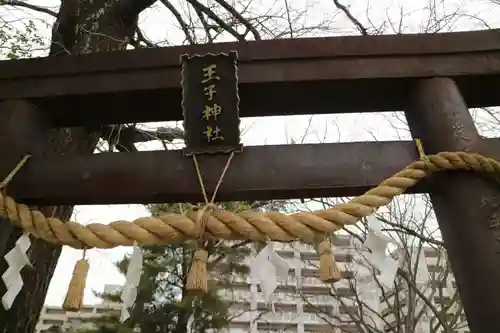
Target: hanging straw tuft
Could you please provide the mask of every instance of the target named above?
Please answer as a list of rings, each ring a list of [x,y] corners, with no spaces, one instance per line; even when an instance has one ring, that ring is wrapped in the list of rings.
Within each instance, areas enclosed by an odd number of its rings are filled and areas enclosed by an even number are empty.
[[[320,280],[325,283],[337,282],[343,278],[338,267],[336,264],[329,239],[325,236],[316,246],[319,255],[320,267]]]
[[[208,276],[207,267],[208,256],[208,251],[204,248],[202,240],[208,218],[214,210],[216,206],[213,204],[209,204],[198,211],[197,226],[198,247],[195,251],[187,278],[186,287],[188,291],[199,292],[208,292],[208,284],[207,280]]]
[[[79,259],[75,265],[72,278],[69,285],[66,297],[63,304],[63,309],[67,311],[78,312],[81,308],[83,304],[83,299],[84,291],[86,283],[86,279],[89,269],[89,262],[85,259]]]
[[[206,293],[208,290],[207,274],[208,275],[207,271],[208,251],[202,248],[198,248],[193,256],[193,260],[187,277],[186,287],[188,291]]]

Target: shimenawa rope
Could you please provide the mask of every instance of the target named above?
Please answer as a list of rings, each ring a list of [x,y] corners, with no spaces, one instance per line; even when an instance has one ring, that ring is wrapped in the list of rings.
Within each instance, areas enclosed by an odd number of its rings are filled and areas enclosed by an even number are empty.
[[[500,163],[494,160],[475,153],[457,152],[444,152],[426,156],[421,153],[421,160],[414,162],[384,181],[379,185],[347,203],[340,204],[332,208],[313,212],[300,212],[287,215],[277,212],[245,212],[235,213],[227,211],[214,211],[207,217],[206,226],[202,239],[207,240],[215,239],[234,240],[244,239],[256,241],[270,240],[277,241],[301,240],[308,243],[316,243],[319,237],[323,237],[374,213],[377,209],[390,203],[394,197],[402,194],[421,180],[440,170],[466,170],[491,174],[500,174]],[[16,203],[14,199],[0,193],[0,215],[8,218],[12,223],[37,237],[52,243],[70,246],[74,248],[111,248],[122,245],[131,246],[135,241],[141,244],[178,244],[190,239],[197,239],[199,218],[199,211],[191,210],[182,215],[178,214],[165,214],[157,218],[140,218],[133,221],[115,221],[106,225],[97,223],[83,225],[73,222],[64,222],[55,218],[47,218],[39,210],[31,210],[25,205]],[[324,238],[317,246],[320,255],[329,253],[324,248]],[[332,270],[331,281],[338,279]]]
[[[277,212],[253,212],[249,211],[237,213],[226,211],[215,211],[208,217],[203,239],[245,240],[263,241],[267,238],[276,241],[302,240],[313,244],[315,235],[335,232],[345,225],[354,224],[362,218],[370,215],[377,209],[390,203],[395,196],[402,194],[421,180],[440,170],[468,170],[492,174],[500,172],[500,163],[492,159],[474,153],[456,152],[443,152],[436,155],[428,155],[429,163],[422,160],[413,163],[384,181],[379,185],[347,203],[340,204],[332,208],[313,212],[300,212],[287,215]],[[0,215],[6,217],[15,225],[49,242],[79,249],[95,247],[105,249],[120,246],[131,246],[136,241],[141,244],[178,244],[191,239],[196,239],[198,215],[196,210],[189,210],[184,215],[168,213],[158,217],[139,218],[133,221],[117,221],[106,224],[95,223],[84,225],[73,222],[64,222],[55,218],[46,217],[38,210],[29,210],[27,206],[17,203],[9,196],[0,194]]]

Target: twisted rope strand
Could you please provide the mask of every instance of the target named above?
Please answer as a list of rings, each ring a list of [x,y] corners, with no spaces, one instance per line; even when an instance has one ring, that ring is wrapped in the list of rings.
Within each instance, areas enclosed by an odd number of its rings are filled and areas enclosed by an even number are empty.
[[[262,240],[288,241],[298,239],[312,244],[315,235],[334,232],[346,225],[354,224],[362,218],[371,215],[379,208],[390,203],[394,197],[404,193],[419,181],[440,170],[468,170],[490,174],[500,174],[500,163],[492,159],[474,153],[456,152],[442,152],[436,155],[428,155],[426,159],[414,162],[379,185],[347,203],[341,204],[329,209],[312,212],[300,212],[288,215],[277,212],[262,213],[249,211],[238,213],[223,211],[214,211],[207,219],[204,239],[218,239],[231,240],[246,239],[255,241]],[[131,246],[135,241],[141,244],[150,244],[181,243],[189,239],[196,239],[198,212],[188,210],[185,215],[175,214],[166,214],[156,218],[140,218],[133,221],[115,221],[106,225],[97,223],[83,225],[73,222],[63,222],[55,218],[48,218],[36,210],[30,211],[26,205],[16,203],[11,197],[0,194],[0,215],[8,218],[13,224],[30,232],[35,236],[53,243],[70,246],[74,248],[111,248],[122,245]]]

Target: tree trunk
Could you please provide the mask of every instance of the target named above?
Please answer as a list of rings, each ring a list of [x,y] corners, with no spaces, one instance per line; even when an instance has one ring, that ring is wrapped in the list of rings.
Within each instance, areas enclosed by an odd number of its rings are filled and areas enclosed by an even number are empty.
[[[58,18],[53,28],[52,42],[50,56],[62,56],[74,54],[84,54],[94,52],[105,52],[125,49],[135,30],[137,19],[140,12],[153,4],[156,0],[62,0]],[[23,274],[24,286],[10,311],[6,312],[0,306],[0,332],[7,333],[29,333],[34,332],[54,270],[61,252],[61,247],[50,244],[44,241],[38,241],[32,240],[32,247],[30,251],[30,259],[36,269],[24,269]],[[97,129],[77,128],[65,129],[53,130],[46,140],[45,153],[65,155],[78,154],[93,154],[101,132]],[[64,220],[69,219],[72,214],[73,206],[45,208],[44,212]],[[20,234],[20,230],[12,230],[5,252],[10,250]],[[0,262],[0,272],[5,271],[5,264]],[[2,257],[6,253],[0,253]]]
[[[188,275],[191,262],[190,261],[190,253],[186,253],[185,248],[181,248],[183,261],[182,259],[182,290],[181,295],[183,302],[187,298],[188,292],[186,287],[187,281],[187,275]],[[179,315],[177,324],[173,333],[187,333],[189,320],[192,314],[192,311],[189,311],[184,308],[179,311]]]

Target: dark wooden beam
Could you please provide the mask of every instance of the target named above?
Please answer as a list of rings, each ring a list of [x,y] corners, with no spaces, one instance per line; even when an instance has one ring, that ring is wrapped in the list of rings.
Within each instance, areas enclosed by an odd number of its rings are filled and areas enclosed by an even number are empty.
[[[500,280],[500,244],[498,240],[500,233],[498,225],[500,214],[500,187],[496,183],[482,179],[473,173],[464,171],[457,171],[438,174],[433,178],[429,188],[430,196],[442,235],[460,296],[467,318],[469,328],[472,333],[489,332],[500,332],[500,290],[497,285]],[[489,144],[479,136],[470,113],[455,83],[450,78],[435,78],[422,81],[415,85],[408,108],[407,117],[413,137],[421,138],[428,153],[459,150],[479,152],[487,155],[498,154],[498,147]]]
[[[435,55],[499,50],[499,29],[489,29],[491,30],[438,33],[434,34],[412,34],[361,36],[345,36],[254,41],[242,43],[236,42],[155,48],[148,48],[107,53],[95,53],[62,58],[60,59],[44,58],[24,59],[12,61],[0,61],[0,79],[10,79],[78,74],[103,71],[104,72],[127,70],[155,69],[163,67],[179,67],[179,56],[183,54],[195,54],[227,52],[231,50],[239,50],[239,62],[246,63],[265,61],[272,61],[310,59],[321,59],[339,57],[390,56],[405,55],[409,56],[418,55]]]
[[[415,78],[445,76],[455,78],[469,107],[500,105],[500,96],[494,88],[500,85],[500,47],[497,30],[483,31],[424,35],[361,36],[282,40],[240,43],[227,43],[116,52],[108,54],[94,54],[56,59],[46,58],[0,62],[0,99],[19,98],[30,98],[43,108],[55,126],[70,126],[138,122],[178,120],[182,119],[181,104],[179,55],[186,53],[199,53],[238,50],[240,58],[240,113],[242,117],[305,114],[316,114],[402,110],[411,85]]]
[[[418,158],[414,143],[410,142],[372,142],[244,147],[244,153],[235,156],[218,194],[218,201],[243,200],[263,200],[320,197],[353,196],[361,194]],[[9,194],[21,201],[35,205],[56,204],[112,204],[178,202],[201,202],[202,198],[191,158],[183,157],[180,151],[158,151],[133,153],[106,153],[89,156],[50,157],[33,159],[18,174],[9,189]],[[199,160],[208,191],[213,189],[228,156],[213,156],[201,156]],[[500,147],[498,139],[489,139],[495,147]],[[425,192],[425,185],[414,190]]]

